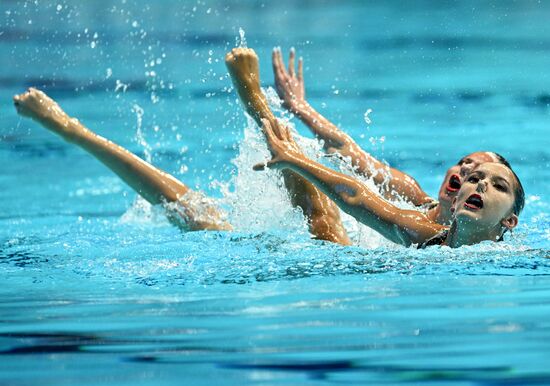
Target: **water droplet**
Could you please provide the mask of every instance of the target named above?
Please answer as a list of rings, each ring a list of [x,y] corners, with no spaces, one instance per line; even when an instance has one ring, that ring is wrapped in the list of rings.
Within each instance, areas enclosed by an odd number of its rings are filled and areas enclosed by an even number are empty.
[[[246,48],[247,46],[247,45],[244,28],[240,27],[239,28],[239,37],[237,40],[237,44],[239,47]]]
[[[370,125],[372,122],[369,116],[370,113],[372,113],[372,109],[369,108],[364,114],[364,119],[367,125]]]

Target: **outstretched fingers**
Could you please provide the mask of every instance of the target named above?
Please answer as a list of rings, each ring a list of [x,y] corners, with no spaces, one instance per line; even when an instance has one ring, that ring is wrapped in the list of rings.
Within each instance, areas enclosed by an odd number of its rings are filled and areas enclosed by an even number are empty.
[[[278,128],[279,133],[278,137],[282,140],[286,142],[292,142],[293,140],[289,127],[285,124],[279,121],[278,122]]]
[[[294,138],[290,129],[290,127],[285,125],[284,133],[285,135],[285,140],[289,142],[295,143],[294,140]]]
[[[301,56],[298,61],[298,81],[301,82],[303,81],[303,59]]]
[[[262,125],[261,129],[265,136],[269,138],[273,136],[273,131],[270,123],[267,119],[263,118],[261,119]]]
[[[290,76],[293,77],[295,76],[295,50],[293,46],[290,50],[289,59],[288,71]]]
[[[273,157],[277,156],[273,151],[273,146],[278,140],[269,121],[265,119],[261,119],[262,125],[261,129],[267,140],[267,142]],[[264,170],[266,167],[270,167],[274,163],[272,159],[271,161],[263,162],[264,163],[259,163],[253,166],[253,170],[258,171]]]
[[[279,68],[277,58],[277,48],[273,48],[272,53],[272,63],[273,71],[276,77],[277,77],[279,70]]]
[[[286,78],[288,76],[287,73],[282,56],[282,52],[280,47],[278,47],[277,50],[277,60],[279,69],[282,76],[282,77]]]
[[[273,52],[273,66],[275,77],[277,82],[282,82],[286,81],[287,73],[286,75],[286,70],[283,63],[282,65],[282,62],[280,56],[280,50],[276,47]]]

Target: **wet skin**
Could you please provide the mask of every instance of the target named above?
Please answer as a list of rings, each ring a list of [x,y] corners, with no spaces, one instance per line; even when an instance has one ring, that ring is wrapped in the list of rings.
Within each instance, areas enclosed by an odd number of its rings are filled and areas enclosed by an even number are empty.
[[[212,207],[197,208],[188,201],[186,195],[191,189],[171,175],[155,167],[118,145],[96,134],[82,125],[78,120],[65,113],[58,104],[44,93],[31,87],[28,91],[13,98],[15,107],[20,115],[31,118],[49,130],[88,152],[104,164],[151,204],[156,205],[176,204],[167,209],[167,217],[173,224],[186,230],[228,230],[232,227],[223,220],[219,211]]]
[[[315,163],[303,156],[287,128],[276,120],[270,110],[259,86],[258,61],[253,51],[246,49],[236,49],[227,55],[227,64],[238,92],[247,110],[257,121],[261,121],[274,159],[269,165],[281,164],[281,170],[294,172],[287,188],[310,221],[311,232],[320,238],[345,244],[350,243],[340,222],[338,209],[321,191],[334,200],[341,208],[395,242],[407,245],[425,240],[443,229],[429,217],[418,212],[401,210],[388,203],[349,177],[342,179],[342,175]],[[190,189],[172,176],[152,166],[126,150],[85,128],[77,119],[69,117],[56,103],[45,94],[35,89],[14,97],[14,104],[20,114],[31,118],[65,139],[78,145],[100,160],[152,204],[179,202]],[[473,213],[496,213],[497,219],[508,203],[502,198],[500,206],[492,203],[492,190],[486,197],[469,195],[460,207],[461,190],[449,189],[451,177],[459,180],[464,187],[463,178],[475,167],[496,158],[493,153],[479,152],[467,156],[447,173],[444,195],[446,199],[455,200],[456,217],[449,235],[461,237],[449,240],[449,244],[459,245],[471,243],[474,237],[463,230],[469,228],[478,236],[485,237],[487,232],[491,232],[490,240],[502,233],[502,229],[512,229],[517,223],[517,217],[510,216],[497,222],[489,215],[482,216],[486,221],[461,221],[464,208]],[[206,222],[201,221],[191,222],[191,229],[230,229],[229,224],[222,222],[214,209]],[[498,177],[499,170],[492,170],[490,166],[479,179],[483,181],[489,178],[509,186],[514,183],[513,176]],[[186,218],[194,219],[194,211],[183,204],[182,209]],[[282,159],[281,154],[292,155],[286,161],[275,162]],[[480,201],[488,200],[488,206],[476,207]],[[454,231],[460,223],[462,231]],[[504,194],[496,183],[494,187]],[[317,184],[317,189],[307,181]]]
[[[416,206],[433,203],[433,199],[426,193],[422,189],[415,179],[400,170],[387,166],[365,151],[351,138],[313,108],[306,100],[303,72],[303,61],[301,57],[298,62],[298,71],[295,70],[295,51],[291,48],[287,69],[285,65],[280,48],[275,48],[272,55],[272,59],[276,90],[285,107],[299,118],[316,136],[324,141],[325,150],[329,153],[337,153],[350,159],[357,172],[373,180],[380,188],[383,196],[390,199],[400,196]],[[428,210],[426,214],[431,219],[441,224],[447,225],[451,223],[452,214],[450,210],[452,201],[458,191],[463,179],[469,172],[480,164],[486,162],[496,162],[497,160],[493,153],[487,152],[475,152],[465,157],[447,171],[446,175],[438,194],[439,204]],[[458,188],[453,188],[449,183],[453,175]]]
[[[290,170],[283,172],[284,183],[293,205],[301,209],[307,220],[311,234],[316,238],[346,245],[352,244],[340,220],[340,214],[337,206],[317,188],[305,179]],[[259,76],[259,60],[253,49],[246,48],[235,48],[226,55],[225,61],[233,83],[247,113],[256,121],[258,125],[262,127],[262,119],[267,120],[278,136],[285,127],[275,117],[269,107],[267,100],[261,90]],[[293,139],[288,139],[287,143],[289,147],[298,148]]]
[[[500,238],[504,229],[512,229],[518,224],[518,217],[512,211],[515,197],[514,192],[517,182],[510,169],[501,163],[487,162],[479,165],[468,174],[452,205],[451,210],[454,214],[455,221],[463,228],[471,228],[475,233],[487,235],[483,238],[495,241]],[[483,240],[470,239],[470,243],[478,242]]]
[[[450,224],[452,218],[451,205],[453,200],[456,196],[466,176],[474,169],[480,165],[487,162],[499,162],[493,152],[475,152],[463,157],[458,163],[447,170],[445,177],[438,193],[438,197],[439,205],[428,212],[427,215],[435,221],[441,224]]]
[[[180,225],[178,218],[182,217],[188,220],[185,226],[193,230],[206,229],[231,229],[230,225],[220,220],[220,214],[213,208],[206,208],[210,212],[206,221],[195,213],[192,207],[183,201],[189,188],[172,176],[154,167],[123,148],[85,128],[79,121],[68,116],[54,101],[41,91],[32,88],[25,93],[14,97],[14,104],[19,114],[33,119],[68,141],[76,144],[96,157],[148,201],[153,204],[163,204],[177,202],[178,206],[168,214],[170,219]],[[347,245],[351,243],[341,222],[338,207],[310,183],[294,172],[284,172],[285,184],[294,205],[301,208],[308,221],[312,235],[317,238]],[[226,57],[226,63],[238,93],[248,113],[258,122],[263,118],[269,119],[275,129],[280,126],[272,113],[260,88],[257,56],[253,50],[239,48],[231,51]]]
[[[418,183],[410,176],[397,169],[388,166],[360,148],[354,140],[318,112],[306,101],[303,74],[303,60],[299,60],[297,74],[294,69],[295,55],[294,49],[290,53],[288,71],[285,67],[280,49],[276,47],[273,51],[272,60],[276,89],[286,108],[294,114],[319,138],[323,140],[325,149],[329,153],[337,153],[351,160],[352,165],[358,173],[372,179],[379,186],[381,194],[388,199],[394,199],[402,196],[415,205],[419,206],[434,201],[420,187]]]
[[[450,228],[444,227],[418,211],[401,209],[384,200],[362,183],[346,175],[337,172],[311,160],[293,147],[287,146],[286,138],[291,134],[281,135],[275,134],[268,122],[264,121],[264,129],[269,146],[274,156],[266,165],[280,170],[291,169],[313,183],[335,202],[344,211],[375,230],[390,240],[406,246],[424,242],[444,230],[449,228],[445,244],[452,247],[474,244],[484,240],[497,240],[506,229],[511,229],[517,225],[517,216],[513,213],[515,177],[506,166],[496,163],[484,163],[472,171],[467,178],[467,182],[460,189],[453,205],[455,212]]]

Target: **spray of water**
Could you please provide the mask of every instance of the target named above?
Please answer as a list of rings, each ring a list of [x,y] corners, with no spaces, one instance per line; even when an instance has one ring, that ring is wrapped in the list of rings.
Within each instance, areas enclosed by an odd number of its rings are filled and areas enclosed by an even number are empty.
[[[241,27],[239,27],[239,37],[237,38],[236,45],[239,47],[243,48],[247,48],[247,43],[244,29]]]
[[[137,195],[133,203],[124,214],[121,219],[121,222],[144,223],[150,223],[160,225],[165,225],[167,221],[162,208],[155,208],[151,205],[143,198],[141,196]],[[135,139],[139,145],[143,148],[144,158],[148,163],[152,163],[152,149],[146,140],[142,129],[143,123],[144,110],[137,104],[133,104],[132,111],[136,116],[136,132]]]
[[[217,206],[227,209],[228,220],[237,232],[275,232],[279,231],[295,236],[308,238],[307,223],[300,209],[292,206],[279,171],[268,170],[261,172],[253,171],[252,166],[268,160],[270,156],[265,141],[254,120],[247,116],[247,124],[244,130],[244,138],[238,145],[238,154],[232,162],[238,170],[228,183],[219,183],[224,198],[218,200],[213,200],[202,195],[194,197],[190,201],[199,207],[207,202],[209,209]],[[279,114],[291,130],[298,144],[306,155],[310,158],[363,181],[373,191],[378,190],[373,181],[356,173],[349,160],[326,155],[321,141],[300,136],[281,107],[281,102],[273,88],[263,90],[273,112]],[[342,220],[354,244],[370,249],[384,246],[389,248],[392,244],[370,228],[358,222],[352,217],[342,212]],[[123,220],[153,221],[162,224],[166,223],[165,217],[160,218],[161,211],[152,209],[148,203],[139,197],[124,216]],[[134,104],[133,110],[136,114],[137,120],[136,138],[139,144],[143,147],[147,161],[151,162],[151,148],[144,138],[142,129],[143,109]],[[397,202],[397,205],[406,206],[404,202]]]
[[[144,110],[137,104],[132,105],[132,110],[136,115],[136,140],[140,146],[142,146],[144,153],[144,157],[147,162],[150,163],[152,162],[152,150],[151,146],[147,143],[142,129]]]
[[[246,126],[244,130],[244,138],[239,144],[237,157],[232,161],[238,171],[232,178],[227,189],[223,191],[224,197],[223,202],[229,209],[229,220],[236,230],[248,232],[258,232],[274,230],[284,230],[290,233],[307,233],[307,227],[301,212],[293,207],[284,188],[281,175],[277,172],[269,170],[262,172],[254,172],[251,166],[269,159],[270,154],[260,133],[254,121],[248,117]]]
[[[229,209],[229,218],[236,230],[248,232],[253,231],[270,231],[283,230],[288,234],[300,234],[307,236],[307,223],[300,210],[292,207],[280,173],[275,171],[254,172],[251,166],[269,159],[270,155],[263,137],[254,121],[248,116],[244,139],[239,144],[239,154],[233,161],[237,169],[237,173],[230,182],[230,188],[223,190],[224,198],[224,203]],[[282,113],[284,122],[290,127],[299,146],[308,157],[361,180],[374,191],[377,189],[373,181],[357,174],[351,166],[351,162],[344,160],[340,157],[327,157],[323,149],[323,145],[320,141],[303,137],[297,133],[291,121]],[[392,244],[370,228],[358,222],[352,217],[342,212],[342,219],[349,234],[355,244],[371,249]],[[278,114],[283,112],[281,108],[281,102],[273,88],[263,90],[272,110]]]

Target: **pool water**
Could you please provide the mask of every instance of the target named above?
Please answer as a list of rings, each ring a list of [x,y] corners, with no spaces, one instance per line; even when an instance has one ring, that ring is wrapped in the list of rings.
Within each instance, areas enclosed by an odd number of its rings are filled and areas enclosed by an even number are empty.
[[[550,385],[550,337],[549,112],[550,4],[533,2],[378,2],[276,2],[242,1],[155,2],[122,0],[88,1],[5,1],[0,4],[0,268],[0,383],[7,385],[126,385],[359,384]],[[343,247],[310,239],[301,214],[291,208],[275,172],[255,173],[250,167],[268,155],[255,127],[245,118],[223,64],[224,53],[242,42],[241,34],[259,56],[264,87],[276,110],[270,60],[273,46],[295,47],[305,61],[306,92],[312,105],[352,135],[363,148],[412,175],[434,196],[447,168],[468,152],[487,149],[506,155],[522,180],[528,199],[518,227],[503,243],[486,243],[454,250],[436,247],[420,250],[395,246],[346,217],[346,223],[356,245]],[[31,86],[43,89],[83,123],[217,199],[237,229],[233,232],[181,232],[169,225],[158,208],[150,208],[105,167],[80,150],[16,114],[9,98]],[[288,115],[302,136],[301,142],[313,154],[318,147],[305,127]]]

